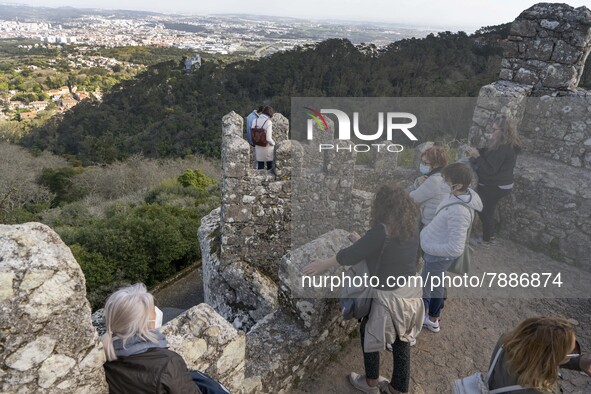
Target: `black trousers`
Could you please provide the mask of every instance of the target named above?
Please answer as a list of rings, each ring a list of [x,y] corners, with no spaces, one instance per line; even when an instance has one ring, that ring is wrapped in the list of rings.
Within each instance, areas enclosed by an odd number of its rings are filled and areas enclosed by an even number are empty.
[[[257,168],[260,170],[265,168],[265,164],[266,162],[267,169],[270,170],[273,168],[273,161],[266,161],[268,162],[261,161],[257,161]]]
[[[398,337],[392,345],[393,353],[393,369],[390,383],[393,388],[404,393],[408,392],[410,377],[410,343],[401,341]],[[379,379],[380,352],[364,353],[364,362],[366,379]],[[361,320],[360,329],[361,345],[363,350],[365,334],[365,329],[368,319],[367,317]]]
[[[483,241],[490,241],[495,234],[495,229],[494,216],[498,201],[511,193],[511,189],[501,189],[497,186],[493,185],[478,185],[477,192],[483,203],[483,211],[478,212],[483,228]]]

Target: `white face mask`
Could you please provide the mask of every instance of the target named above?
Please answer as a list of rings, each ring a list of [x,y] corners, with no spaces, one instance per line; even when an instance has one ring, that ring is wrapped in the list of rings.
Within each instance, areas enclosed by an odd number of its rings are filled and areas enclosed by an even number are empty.
[[[424,175],[428,175],[431,171],[431,167],[425,164],[421,163],[419,169],[420,173]]]
[[[154,328],[157,329],[161,327],[162,327],[163,317],[163,313],[159,308],[155,306],[155,316],[156,314],[155,320],[149,320],[154,322]]]

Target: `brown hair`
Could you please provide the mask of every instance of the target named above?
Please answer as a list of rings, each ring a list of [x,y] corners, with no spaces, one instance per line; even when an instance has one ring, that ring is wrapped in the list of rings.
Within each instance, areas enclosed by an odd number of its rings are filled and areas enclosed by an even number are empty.
[[[423,152],[421,156],[421,159],[425,158],[430,162],[431,166],[431,171],[442,168],[446,166],[448,162],[446,153],[445,148],[442,143],[435,143],[434,145]]]
[[[540,390],[551,390],[556,383],[558,376],[558,366],[566,361],[566,356],[575,347],[575,331],[569,321],[563,318],[542,317],[528,318],[521,323],[506,336],[503,341],[503,346],[507,356],[509,368],[517,375],[519,385]]]
[[[449,180],[453,185],[462,185],[462,188],[458,189],[460,191],[466,191],[470,185],[472,181],[472,171],[468,165],[461,163],[455,163],[447,165],[442,171],[442,175],[445,180]]]
[[[519,137],[515,123],[515,121],[511,119],[504,115],[498,115],[493,122],[493,127],[496,126],[501,129],[501,133],[499,133],[497,137],[491,139],[488,145],[489,149],[494,150],[498,149],[502,145],[508,145],[519,150],[520,150],[522,146],[522,142],[520,137]]]
[[[385,185],[380,187],[375,196],[371,211],[371,218],[370,222],[372,226],[382,223],[386,226],[387,238],[398,238],[402,241],[406,241],[415,236],[418,231],[419,225],[420,211],[418,206],[400,186]]]
[[[270,117],[272,117],[274,115],[274,111],[272,107],[270,106],[265,106],[262,111],[262,113],[268,115]]]

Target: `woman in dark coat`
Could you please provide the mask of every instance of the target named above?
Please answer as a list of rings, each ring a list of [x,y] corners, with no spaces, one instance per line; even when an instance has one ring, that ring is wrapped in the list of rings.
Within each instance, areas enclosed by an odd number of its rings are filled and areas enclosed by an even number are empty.
[[[483,204],[483,210],[478,212],[483,228],[482,244],[486,246],[495,245],[495,230],[494,215],[499,200],[510,194],[514,184],[514,170],[517,156],[521,149],[522,144],[514,123],[504,116],[495,119],[492,128],[493,134],[487,146],[477,149],[472,147],[467,149],[466,153],[471,156],[470,160],[477,173],[479,182],[477,190]]]

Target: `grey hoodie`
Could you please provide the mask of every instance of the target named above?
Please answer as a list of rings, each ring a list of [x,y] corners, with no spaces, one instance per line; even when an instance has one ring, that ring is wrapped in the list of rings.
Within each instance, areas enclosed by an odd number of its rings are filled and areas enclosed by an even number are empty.
[[[117,357],[124,357],[142,353],[152,348],[167,348],[168,346],[165,336],[157,330],[151,330],[152,333],[156,335],[157,342],[152,342],[138,335],[128,338],[124,346],[122,339],[116,338],[113,341],[114,349]]]
[[[433,256],[457,258],[462,255],[466,244],[467,232],[475,215],[475,211],[481,211],[483,207],[482,201],[476,192],[469,188],[466,195],[455,196],[451,194],[440,203],[437,209],[437,213],[431,222],[421,231],[420,236],[421,247],[424,252]],[[446,205],[462,202],[469,206],[470,210],[465,205],[457,204],[446,207]]]

